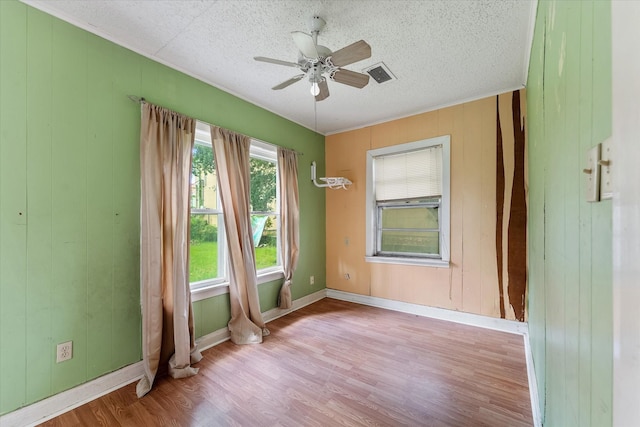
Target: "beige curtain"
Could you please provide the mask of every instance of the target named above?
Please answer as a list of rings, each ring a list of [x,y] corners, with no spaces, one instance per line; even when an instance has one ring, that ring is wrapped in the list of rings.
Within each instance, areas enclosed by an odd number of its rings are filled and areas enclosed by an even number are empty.
[[[215,126],[211,126],[211,135],[218,182],[218,189],[222,205],[227,240],[230,275],[230,285],[231,319],[228,325],[232,342],[240,344],[260,343],[269,332],[264,323],[260,309],[257,285],[257,279],[250,213],[250,138]]]
[[[280,309],[289,309],[292,305],[291,288],[293,274],[297,266],[299,251],[299,208],[298,175],[297,155],[295,151],[278,147],[278,165],[279,179],[281,224],[280,228],[281,256],[284,272],[284,281],[280,291],[278,304]]]
[[[143,103],[142,110],[140,149],[141,167],[141,297],[144,376],[137,385],[137,395],[141,397],[150,391],[160,365],[161,371],[168,361],[168,373],[175,378],[191,376],[199,371],[190,365],[199,361],[202,357],[196,347],[195,342],[188,272],[189,200],[191,154],[194,141],[195,120],[151,104]]]

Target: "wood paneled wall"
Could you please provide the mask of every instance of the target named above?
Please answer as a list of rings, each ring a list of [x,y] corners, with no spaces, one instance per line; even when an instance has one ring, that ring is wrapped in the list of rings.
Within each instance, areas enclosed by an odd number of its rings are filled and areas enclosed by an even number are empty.
[[[550,426],[608,427],[612,425],[613,306],[612,301],[612,222],[611,200],[592,204],[586,201],[585,163],[587,150],[611,136],[611,5],[609,1],[539,1],[527,88],[528,106],[530,203],[529,208],[529,330],[544,424]]]
[[[327,136],[326,143],[326,176],[345,176],[355,183],[347,190],[327,190],[327,287],[343,291],[509,319],[523,319],[526,288],[526,262],[521,256],[511,257],[510,246],[524,248],[526,244],[526,211],[521,204],[526,198],[524,159],[525,152],[524,139],[525,91],[521,90],[458,105],[348,132]],[[365,240],[366,154],[367,150],[435,137],[451,134],[451,268],[365,263]],[[499,172],[502,192],[504,213],[498,219],[497,190]],[[498,258],[496,230],[502,230],[502,249]],[[498,137],[501,141],[501,173],[498,166]],[[498,279],[498,271],[503,272],[502,284]],[[502,304],[500,297],[502,287],[505,295]],[[500,115],[502,126],[497,125]]]

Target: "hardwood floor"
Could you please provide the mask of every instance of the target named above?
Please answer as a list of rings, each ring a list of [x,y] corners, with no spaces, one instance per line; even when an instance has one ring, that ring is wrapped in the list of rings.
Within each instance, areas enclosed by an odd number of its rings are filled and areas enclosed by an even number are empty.
[[[154,389],[141,400],[136,397],[134,383],[47,422],[45,426],[371,426],[532,426],[532,419],[522,336],[483,329],[330,299],[325,299],[267,324],[271,332],[262,345],[239,346],[226,342],[204,352],[198,375],[184,379],[159,378]]]

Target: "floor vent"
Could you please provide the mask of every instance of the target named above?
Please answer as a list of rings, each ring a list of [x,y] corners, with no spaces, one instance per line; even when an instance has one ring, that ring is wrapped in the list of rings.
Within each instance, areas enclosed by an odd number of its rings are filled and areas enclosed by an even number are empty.
[[[386,65],[382,61],[364,70],[363,71],[370,75],[377,83],[381,84],[392,80],[396,80],[396,78]]]

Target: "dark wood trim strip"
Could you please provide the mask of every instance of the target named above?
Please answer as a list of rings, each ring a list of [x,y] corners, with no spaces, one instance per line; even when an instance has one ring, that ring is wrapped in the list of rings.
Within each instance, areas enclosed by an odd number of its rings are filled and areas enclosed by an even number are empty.
[[[527,214],[525,180],[525,128],[521,118],[520,101],[520,91],[513,91],[512,100],[512,115],[514,134],[514,172],[508,230],[508,276],[509,280],[508,287],[509,300],[517,320],[524,321],[527,272],[526,270],[527,254],[526,244],[527,240]]]
[[[496,128],[497,158],[496,181],[496,256],[498,283],[500,302],[500,314],[501,318],[505,318],[505,306],[503,290],[503,234],[502,236],[505,182],[503,156],[503,145],[501,125],[500,121],[499,96],[496,96],[496,113],[497,121]]]

